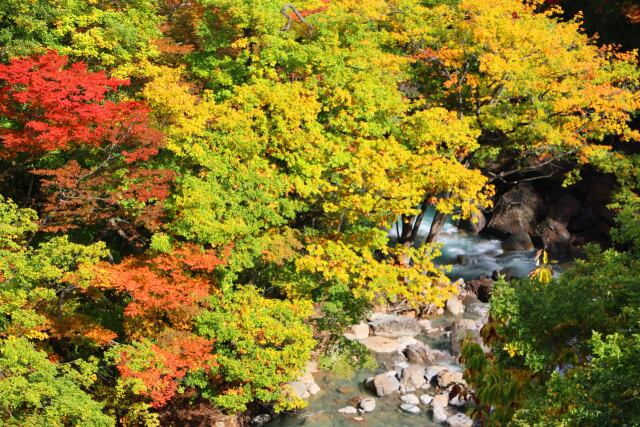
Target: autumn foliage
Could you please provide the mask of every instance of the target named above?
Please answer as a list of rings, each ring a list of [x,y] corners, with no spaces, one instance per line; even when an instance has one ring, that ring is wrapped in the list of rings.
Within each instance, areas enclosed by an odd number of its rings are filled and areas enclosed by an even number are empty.
[[[148,110],[141,103],[133,101],[116,102],[107,98],[120,87],[129,85],[129,81],[110,78],[103,72],[91,72],[84,62],[69,63],[67,57],[50,52],[41,56],[12,59],[9,64],[0,64],[0,114],[10,121],[12,128],[2,130],[3,156],[8,157],[23,153],[38,155],[54,150],[66,151],[80,146],[97,147],[117,146],[122,150],[121,154],[128,163],[147,159],[157,153],[159,142],[162,138],[161,134],[149,127]]]
[[[363,360],[364,347],[343,341],[344,327],[361,321],[367,311],[393,303],[423,313],[435,312],[460,288],[449,279],[436,238],[446,220],[467,220],[492,209],[495,194],[518,181],[550,180],[572,185],[586,167],[615,176],[628,204],[638,198],[640,160],[631,144],[640,140],[635,118],[640,110],[640,73],[637,53],[603,43],[583,32],[581,15],[568,19],[551,1],[415,0],[112,0],[2,0],[0,6],[0,372],[0,415],[11,425],[73,425],[96,419],[95,426],[160,426],[164,413],[187,401],[208,410],[236,413],[261,405],[276,412],[305,406],[286,385],[299,378],[312,355],[348,347],[350,366]],[[24,380],[41,388],[24,400]],[[431,226],[423,222],[430,211],[437,211]]]

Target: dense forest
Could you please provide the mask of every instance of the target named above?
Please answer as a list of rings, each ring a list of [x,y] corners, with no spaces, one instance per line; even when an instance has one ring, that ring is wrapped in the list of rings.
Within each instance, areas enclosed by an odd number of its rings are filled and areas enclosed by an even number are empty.
[[[631,1],[453,0],[91,0],[1,0],[0,5],[0,426],[257,426],[303,409],[311,396],[295,388],[313,361],[322,370],[377,368],[355,325],[370,325],[380,336],[381,325],[370,314],[384,312],[396,322],[436,322],[445,311],[460,317],[443,331],[460,347],[450,352],[465,374],[443,384],[444,373],[420,367],[416,387],[437,395],[401,408],[406,412],[428,411],[421,422],[444,422],[453,426],[640,425],[640,105],[640,6]],[[442,261],[446,224],[454,224],[472,235],[491,235],[535,264],[525,277],[498,270],[472,280],[454,280],[451,272],[468,264],[464,254],[451,263]],[[462,313],[489,301],[480,326],[459,331]],[[366,421],[366,397],[339,415],[349,422]],[[411,361],[392,390],[411,391],[404,381],[415,360],[404,347],[398,356]],[[442,396],[448,411],[442,418],[435,402]],[[372,395],[384,396],[377,375]]]

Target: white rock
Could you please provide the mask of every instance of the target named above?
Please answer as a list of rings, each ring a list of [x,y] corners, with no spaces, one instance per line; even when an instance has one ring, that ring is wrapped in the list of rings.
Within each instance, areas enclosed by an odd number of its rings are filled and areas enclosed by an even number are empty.
[[[420,402],[419,398],[414,394],[408,394],[400,397],[401,400],[405,403],[412,405],[418,405]]]
[[[374,398],[368,397],[364,397],[360,402],[358,406],[362,411],[363,412],[373,412],[376,406],[376,402]]]
[[[354,414],[358,414],[358,410],[355,407],[351,406],[348,406],[338,409],[338,412],[342,414],[346,414],[350,415]]]
[[[307,386],[307,391],[312,395],[314,395],[321,391],[321,389],[318,385],[317,383],[313,382]]]
[[[462,303],[457,297],[453,296],[448,299],[446,303],[446,307],[449,312],[453,315],[455,316],[459,316],[463,314],[465,309],[464,305]]]
[[[421,411],[419,407],[411,404],[403,403],[400,407],[403,411],[414,414],[420,413],[420,411]]]
[[[422,394],[419,398],[420,402],[424,405],[429,405],[433,401],[434,397],[428,394]]]
[[[433,408],[433,420],[436,422],[443,423],[447,421],[448,417],[449,417],[445,407],[435,406]]]
[[[473,420],[464,413],[458,413],[446,419],[448,427],[473,427]]]

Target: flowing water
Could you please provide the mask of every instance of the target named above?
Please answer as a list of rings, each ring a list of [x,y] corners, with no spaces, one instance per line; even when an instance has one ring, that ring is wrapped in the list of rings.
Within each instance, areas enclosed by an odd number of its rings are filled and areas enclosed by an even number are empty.
[[[358,417],[339,414],[337,410],[350,404],[349,400],[354,397],[371,395],[364,387],[363,383],[366,378],[393,368],[396,361],[389,356],[378,358],[380,365],[376,371],[362,370],[356,372],[355,377],[348,379],[337,378],[330,373],[315,374],[316,383],[321,387],[322,391],[310,399],[309,406],[297,414],[281,416],[268,424],[273,427],[292,427],[297,426],[320,427],[341,427],[361,425],[369,427],[428,427],[442,425],[433,421],[430,414],[425,411],[415,415],[402,412],[399,408],[400,402],[399,395],[376,399],[376,407],[375,412]],[[437,241],[442,244],[441,255],[436,261],[442,265],[451,265],[448,275],[453,279],[461,278],[469,280],[485,275],[491,276],[494,271],[506,273],[513,277],[524,277],[535,267],[533,252],[503,252],[501,241],[495,238],[475,236],[460,230],[451,223],[447,223]],[[434,339],[420,334],[417,339],[435,349],[449,350],[449,338],[441,338]],[[419,238],[426,238],[433,216],[431,212],[426,215],[419,229]],[[395,224],[389,232],[389,238],[396,238],[397,228]],[[446,322],[447,318],[434,319],[434,327],[439,321]],[[450,365],[451,370],[462,370],[459,365]]]

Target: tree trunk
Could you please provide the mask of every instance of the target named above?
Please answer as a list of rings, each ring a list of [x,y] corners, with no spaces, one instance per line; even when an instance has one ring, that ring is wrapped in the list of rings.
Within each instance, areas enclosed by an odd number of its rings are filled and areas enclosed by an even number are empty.
[[[442,213],[436,211],[431,226],[429,233],[425,241],[427,243],[433,243],[437,238],[443,227],[446,222],[446,215]]]

